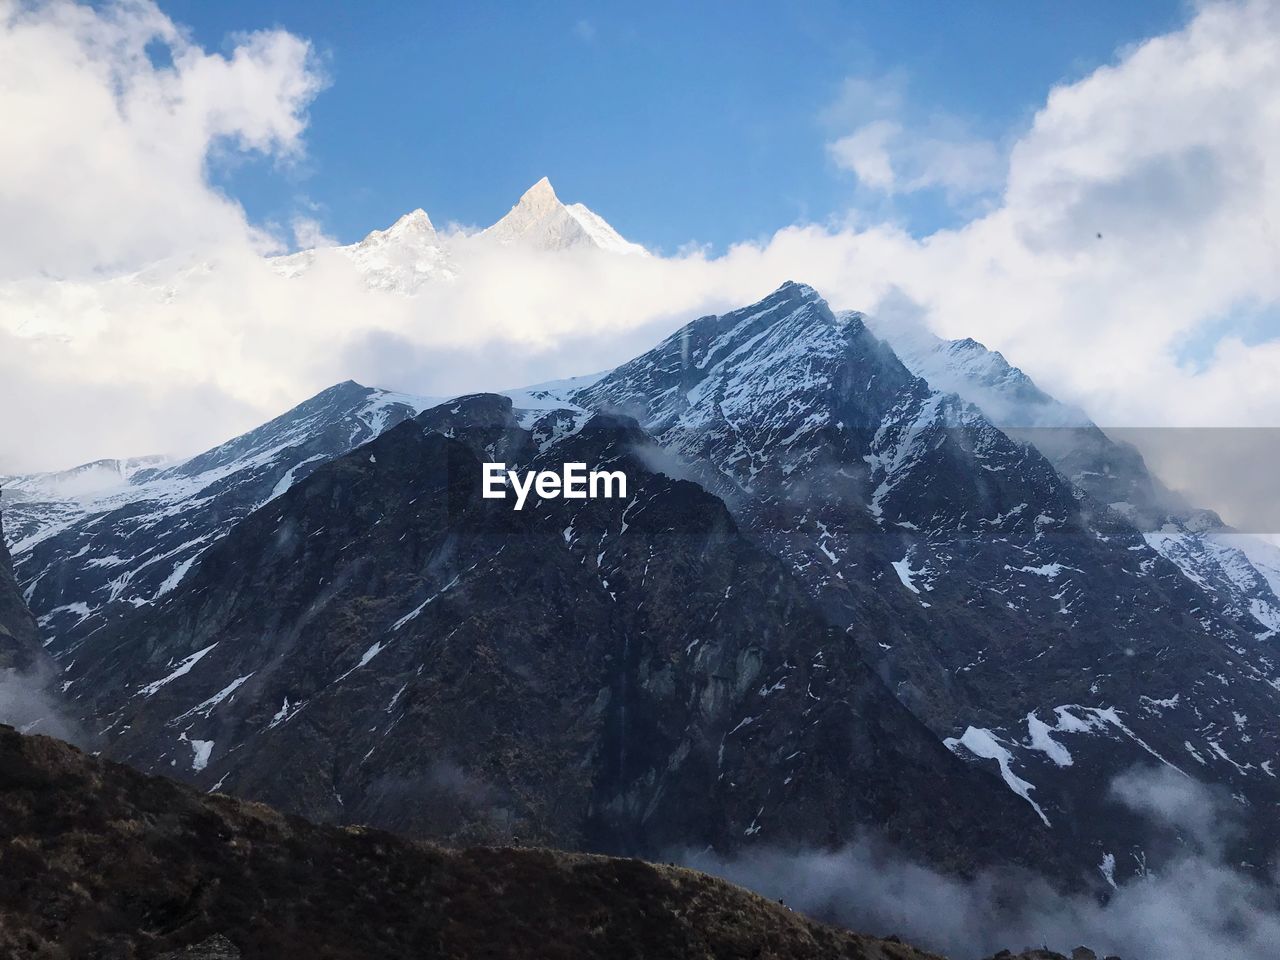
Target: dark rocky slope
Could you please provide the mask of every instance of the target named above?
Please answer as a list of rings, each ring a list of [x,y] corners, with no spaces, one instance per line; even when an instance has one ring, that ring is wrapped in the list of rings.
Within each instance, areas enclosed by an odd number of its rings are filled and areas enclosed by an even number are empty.
[[[367,823],[457,843],[528,841],[590,850],[658,855],[672,846],[733,851],[749,844],[837,845],[869,827],[949,868],[1015,860],[1071,875],[1032,809],[987,772],[961,763],[886,690],[845,636],[831,628],[783,565],[743,537],[722,502],[692,483],[672,479],[645,466],[648,439],[631,420],[552,413],[526,431],[517,425],[507,399],[481,395],[435,408],[323,468],[234,528],[171,595],[87,639],[65,672],[80,712],[102,730],[108,756],[327,821]],[[573,461],[624,468],[631,481],[628,500],[537,500],[518,513],[509,502],[481,499],[479,452],[536,468]]]
[[[928,960],[933,956],[899,943],[860,936],[812,922],[756,895],[694,871],[645,863],[532,849],[445,850],[365,828],[324,827],[224,796],[203,796],[190,788],[82,754],[65,743],[0,727],[0,954],[11,960],[130,960],[154,957],[337,960],[577,958],[752,958],[786,960]]]
[[[423,409],[420,400],[346,381],[324,391],[269,422],[188,460],[122,471],[118,482],[94,493],[68,497],[58,494],[68,488],[65,475],[25,477],[6,484],[17,574],[45,628],[51,654],[61,659],[69,655],[83,638],[134,609],[162,598],[179,584],[202,553],[249,513],[274,499],[321,464],[352,449]]]

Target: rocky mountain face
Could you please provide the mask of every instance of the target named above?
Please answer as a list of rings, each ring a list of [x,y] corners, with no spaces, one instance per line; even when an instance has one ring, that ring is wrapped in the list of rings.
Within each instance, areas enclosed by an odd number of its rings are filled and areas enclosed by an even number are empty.
[[[671,844],[831,846],[869,825],[948,867],[1026,856],[1062,876],[1084,862],[1100,884],[1145,871],[1153,847],[1145,825],[1108,796],[1107,783],[1132,765],[1164,764],[1229,790],[1250,825],[1237,859],[1261,867],[1275,849],[1277,669],[1258,600],[1280,583],[1280,564],[1189,527],[1152,529],[1132,505],[1143,489],[1164,496],[1141,460],[1064,407],[1054,415],[1089,441],[1067,458],[1032,432],[1040,418],[1001,428],[994,410],[1054,405],[1022,372],[970,340],[937,349],[927,378],[921,357],[889,348],[858,314],[834,314],[812,289],[790,283],[755,306],[694,322],[612,373],[514,392],[515,405],[489,395],[433,406],[344,383],[255,432],[190,461],[138,473],[121,490],[58,506],[20,501],[16,574],[46,628],[78,712],[104,733],[107,755],[334,822],[370,822],[459,842],[517,837],[601,850],[658,851]],[[497,458],[522,467],[623,463],[636,484],[628,501],[532,501],[524,511],[478,496],[479,463]],[[1230,594],[1253,575],[1256,595]]]
[[[63,476],[23,478],[13,484],[19,497],[7,508],[17,574],[50,639],[49,651],[64,658],[103,624],[166,596],[183,581],[201,554],[254,510],[276,498],[323,463],[366,442],[388,427],[418,413],[428,401],[346,382],[329,389],[259,428],[186,461],[119,472],[115,482],[102,483],[103,471],[77,470],[73,476],[95,476],[97,483],[77,487]]]
[[[1141,826],[1114,809],[1104,788],[1116,773],[1137,763],[1162,763],[1229,787],[1254,817],[1253,862],[1261,864],[1278,839],[1268,813],[1280,799],[1273,770],[1280,685],[1270,647],[1232,618],[1218,615],[1208,594],[1151,545],[1129,519],[1068,480],[1036,448],[997,429],[978,408],[915,377],[857,314],[835,316],[808,287],[790,283],[762,302],[727,315],[700,319],[569,399],[583,408],[629,412],[704,482],[721,490],[745,530],[786,563],[901,700],[959,754],[994,772],[1049,825],[1093,853],[1107,880],[1142,869]]]
[[[757,957],[771,960],[941,960],[899,942],[866,937],[815,923],[771,901],[689,869],[532,849],[491,848],[453,851],[406,841],[374,829],[319,827],[263,806],[210,795],[86,755],[54,739],[21,736],[0,725],[0,953],[13,960],[49,960],[63,957],[168,958],[172,960],[323,957],[335,960],[451,958],[536,958],[662,957],[667,958]]]
[[[920,332],[904,335],[886,324],[883,333],[891,338],[905,365],[936,388],[955,393],[974,404],[1011,436],[1033,445],[1051,461],[1061,474],[1097,501],[1120,513],[1146,535],[1147,542],[1207,593],[1221,615],[1264,641],[1280,634],[1280,578],[1267,572],[1280,566],[1280,550],[1263,539],[1231,530],[1213,511],[1197,508],[1166,486],[1150,470],[1138,450],[1124,440],[1113,439],[1083,413],[1052,398],[1000,354],[971,339],[948,341]]]
[[[26,604],[13,574],[11,558],[3,534],[3,517],[0,515],[0,670],[13,670],[24,672],[34,669],[44,656],[39,641],[37,625]]]
[[[580,849],[658,855],[667,849],[709,846],[727,853],[749,844],[837,844],[872,826],[902,846],[958,871],[991,862],[1031,862],[1061,877],[1075,872],[1032,809],[986,772],[961,762],[892,695],[781,562],[744,537],[722,501],[695,484],[654,471],[652,440],[629,418],[551,410],[524,428],[507,398],[481,394],[433,408],[323,467],[235,526],[169,596],[84,639],[64,671],[76,708],[103,733],[103,751],[113,758],[331,822],[368,823],[456,843],[529,841]],[[536,500],[517,512],[510,502],[481,497],[482,459],[539,471],[573,461],[626,473],[626,499]]]

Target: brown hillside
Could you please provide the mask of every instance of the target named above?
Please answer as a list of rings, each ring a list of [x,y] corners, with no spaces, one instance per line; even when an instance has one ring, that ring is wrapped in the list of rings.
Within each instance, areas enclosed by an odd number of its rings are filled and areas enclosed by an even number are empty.
[[[695,871],[630,860],[512,848],[444,849],[368,829],[325,827],[221,795],[205,796],[188,787],[89,756],[55,739],[22,736],[0,725],[0,955],[9,958],[153,958],[177,949],[178,955],[309,960],[463,958],[847,958],[855,960],[927,960],[930,955],[896,942],[864,937],[815,923],[759,896]]]

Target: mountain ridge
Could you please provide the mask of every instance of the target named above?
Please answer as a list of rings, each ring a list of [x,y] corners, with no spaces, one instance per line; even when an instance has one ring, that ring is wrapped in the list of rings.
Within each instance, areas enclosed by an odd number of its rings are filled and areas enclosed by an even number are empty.
[[[1191,505],[1185,497],[1168,489],[1147,465],[1139,451],[1130,444],[1113,438],[1080,411],[1060,403],[1041,390],[1023,371],[1009,363],[1003,355],[970,338],[948,341],[920,331],[906,336],[887,325],[878,328],[891,340],[912,371],[930,382],[956,392],[989,414],[1011,436],[1031,444],[1047,456],[1062,474],[1099,501],[1119,511],[1144,534],[1149,544],[1182,571],[1189,580],[1207,589],[1221,613],[1253,630],[1263,641],[1280,633],[1280,582],[1266,572],[1280,563],[1280,548],[1230,528],[1215,512]]]
[[[384,230],[373,230],[357,243],[313,248],[271,258],[269,262],[275,273],[286,278],[298,278],[322,262],[340,259],[353,265],[369,287],[394,293],[412,294],[427,284],[452,282],[458,277],[459,261],[468,250],[483,249],[484,245],[515,246],[549,255],[574,250],[591,250],[620,255],[649,256],[645,247],[626,240],[604,219],[581,203],[563,204],[545,176],[527,190],[501,219],[481,230],[469,234],[453,229],[438,233],[425,211],[418,207]]]

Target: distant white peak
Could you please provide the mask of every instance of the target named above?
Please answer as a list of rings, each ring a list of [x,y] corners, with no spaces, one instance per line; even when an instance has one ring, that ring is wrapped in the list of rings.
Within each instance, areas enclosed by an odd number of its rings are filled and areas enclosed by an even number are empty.
[[[521,197],[512,211],[523,208],[528,210],[539,211],[551,210],[562,206],[561,202],[555,192],[548,177],[544,176],[528,189]]]
[[[437,237],[435,229],[427,213],[420,208],[402,216],[390,227],[385,230],[374,230],[361,241],[359,245],[374,245],[387,240],[416,239],[428,239],[434,242]]]
[[[480,233],[480,237],[506,245],[518,243],[544,250],[560,250],[583,246],[590,246],[616,253],[648,255],[642,246],[627,241],[602,218],[583,205],[576,203],[567,206],[560,201],[548,179],[543,177],[523,194],[515,206],[499,221]]]
[[[332,248],[332,252],[308,250],[286,257],[275,258],[271,262],[277,273],[287,278],[298,277],[315,266],[317,255],[343,257],[350,261],[363,277],[366,287],[410,295],[429,282],[454,280],[448,245],[437,233],[427,213],[419,208],[401,217],[386,230],[374,230],[357,243]]]

